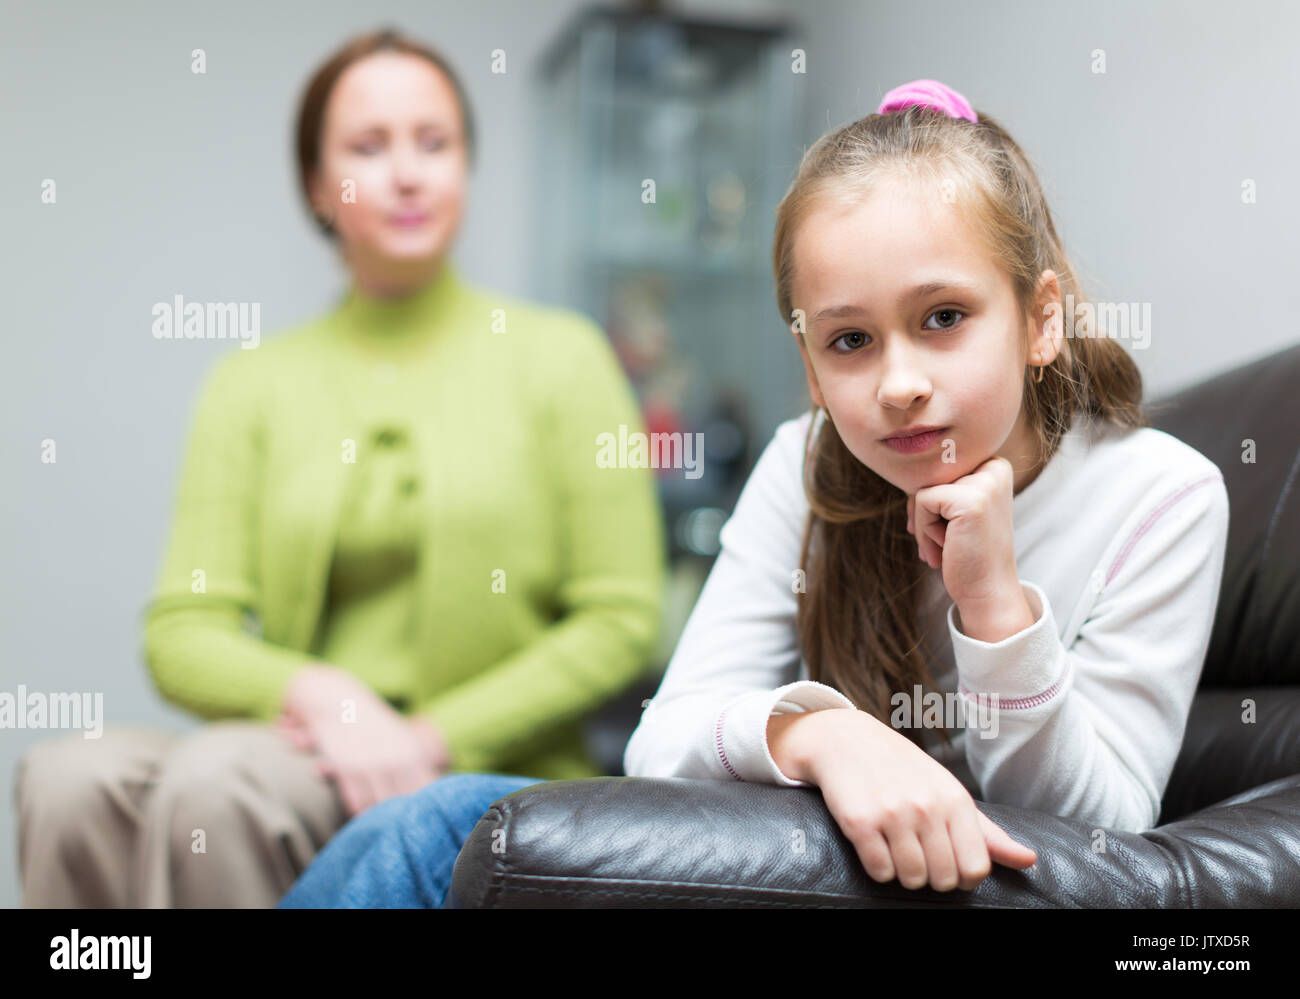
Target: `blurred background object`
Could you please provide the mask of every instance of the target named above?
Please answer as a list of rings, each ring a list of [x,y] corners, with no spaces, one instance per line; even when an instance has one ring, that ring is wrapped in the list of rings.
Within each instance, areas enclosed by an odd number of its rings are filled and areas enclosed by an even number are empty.
[[[770,265],[771,218],[799,159],[787,24],[736,24],[679,15],[651,5],[634,8],[593,7],[577,13],[557,36],[539,63],[538,210],[538,295],[578,309],[601,321],[639,395],[648,434],[683,434],[702,444],[702,474],[690,476],[682,466],[656,469],[669,532],[671,590],[658,667],[665,665],[718,550],[718,534],[759,451],[779,423],[800,411],[807,393],[795,346],[781,338]]]

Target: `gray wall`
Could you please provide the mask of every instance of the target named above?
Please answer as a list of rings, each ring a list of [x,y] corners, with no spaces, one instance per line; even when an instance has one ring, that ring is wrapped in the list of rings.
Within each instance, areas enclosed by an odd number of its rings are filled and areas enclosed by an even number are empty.
[[[1300,194],[1294,181],[1300,133],[1293,123],[1300,68],[1294,54],[1300,7],[1249,0],[1229,6],[1205,2],[1033,2],[935,0],[927,3],[840,3],[810,7],[825,14],[809,23],[809,51],[811,91],[807,110],[810,141],[826,127],[874,111],[885,91],[900,83],[925,76],[947,82],[1007,127],[1037,166],[1064,241],[1091,295],[1112,302],[1150,302],[1153,332],[1150,347],[1134,353],[1152,393],[1160,393],[1296,342],[1300,335],[1289,320],[1275,314],[1278,291],[1294,286]],[[1258,203],[1243,205],[1240,184],[1249,177],[1257,184]],[[1096,49],[1106,52],[1106,74],[1090,71]]]
[[[0,449],[6,502],[0,690],[101,691],[108,721],[186,728],[195,723],[155,695],[139,656],[140,616],[162,555],[187,421],[198,383],[228,343],[152,339],[150,306],[178,294],[200,301],[260,301],[263,336],[326,309],[345,277],[299,206],[290,157],[289,132],[298,89],[320,56],[347,34],[390,21],[441,46],[461,70],[481,120],[481,156],[456,257],[468,277],[513,293],[534,294],[529,68],[537,51],[579,5],[571,2],[380,3],[359,20],[354,4],[230,2],[194,13],[169,4],[11,3],[0,16],[0,107],[6,144],[0,167],[7,234],[0,256],[9,312]],[[1292,174],[1300,143],[1288,112],[1299,81],[1289,41],[1300,35],[1300,10],[1279,4],[1117,3],[736,3],[680,4],[729,17],[787,11],[802,19],[809,74],[791,83],[804,89],[806,143],[828,127],[871,112],[887,88],[916,77],[941,78],[1007,125],[1039,166],[1064,238],[1095,297],[1152,303],[1152,344],[1135,355],[1155,394],[1296,342],[1278,291],[1291,288],[1299,217]],[[24,748],[55,733],[0,729],[0,906],[19,902],[10,776]],[[511,72],[491,75],[487,52],[505,47]],[[191,75],[189,52],[207,51],[207,75]],[[57,205],[39,203],[44,178],[58,182]],[[1258,204],[1240,203],[1244,178],[1257,181]],[[39,461],[44,438],[57,441],[57,464]],[[1093,49],[1106,50],[1107,73],[1092,73]]]

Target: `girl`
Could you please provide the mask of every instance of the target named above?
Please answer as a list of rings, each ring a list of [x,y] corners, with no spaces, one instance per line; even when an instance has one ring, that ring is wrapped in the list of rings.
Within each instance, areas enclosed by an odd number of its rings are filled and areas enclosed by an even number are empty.
[[[826,135],[807,153],[776,217],[774,267],[779,307],[795,335],[816,410],[778,428],[723,529],[721,551],[655,697],[625,750],[627,775],[815,785],[872,879],[941,890],[974,888],[996,862],[1022,870],[1037,858],[976,809],[973,794],[1107,828],[1142,832],[1155,823],[1202,666],[1218,596],[1228,525],[1227,495],[1217,466],[1189,446],[1145,424],[1140,373],[1119,342],[1064,323],[1061,302],[1083,300],[1034,171],[1004,128],[942,83],[920,79],[888,93],[877,113]],[[493,801],[532,781],[481,775],[446,778],[364,815],[333,842],[285,900],[298,905],[442,905],[458,847]]]

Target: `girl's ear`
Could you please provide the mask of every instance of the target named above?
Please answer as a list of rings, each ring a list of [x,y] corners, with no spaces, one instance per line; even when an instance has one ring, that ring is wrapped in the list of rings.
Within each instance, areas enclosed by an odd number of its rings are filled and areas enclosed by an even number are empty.
[[[1061,351],[1065,318],[1058,278],[1053,270],[1044,270],[1040,277],[1035,312],[1031,319],[1030,330],[1029,359],[1043,365],[1051,363]]]

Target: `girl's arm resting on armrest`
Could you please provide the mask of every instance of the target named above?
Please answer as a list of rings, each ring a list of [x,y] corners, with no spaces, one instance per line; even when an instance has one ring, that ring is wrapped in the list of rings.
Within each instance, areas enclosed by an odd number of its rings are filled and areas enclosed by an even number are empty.
[[[982,719],[963,736],[970,770],[989,800],[1077,818],[1105,827],[1140,832],[1153,827],[1179,749],[1207,650],[1220,587],[1228,527],[1228,499],[1221,477],[1213,474],[1177,489],[1141,521],[1108,569],[1103,590],[1069,650],[1062,645],[1048,597],[1037,585],[1020,580],[1039,619],[1030,627],[997,643],[980,642],[962,633],[950,607],[949,625],[967,716]]]

